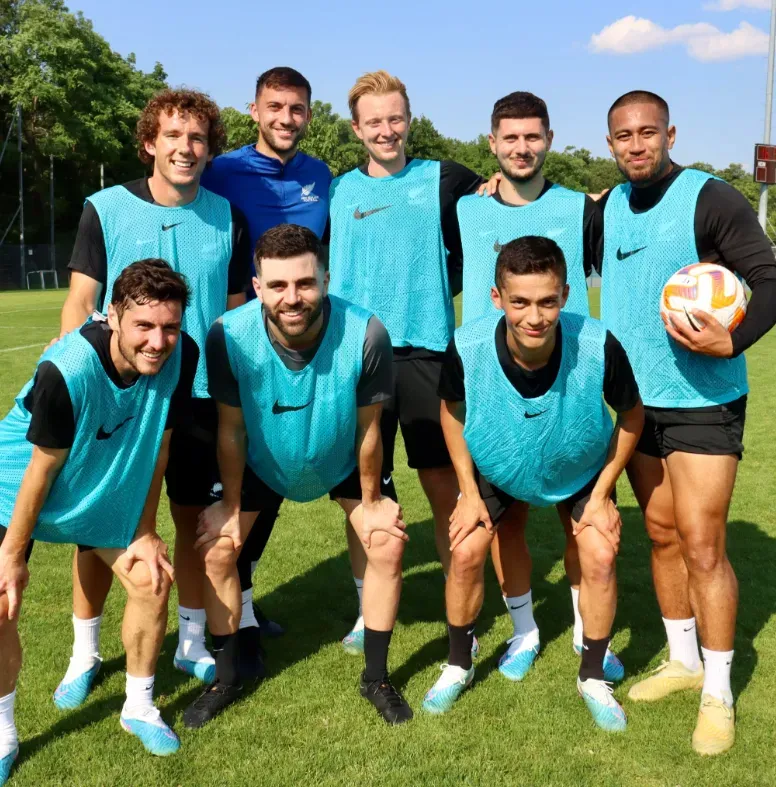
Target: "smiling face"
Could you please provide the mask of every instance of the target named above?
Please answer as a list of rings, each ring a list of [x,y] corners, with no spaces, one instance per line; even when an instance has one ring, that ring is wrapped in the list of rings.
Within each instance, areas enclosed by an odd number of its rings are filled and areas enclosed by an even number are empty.
[[[669,152],[674,146],[676,131],[675,126],[669,126],[665,112],[657,104],[650,102],[640,102],[626,105],[612,111],[609,118],[609,134],[606,139],[620,171],[635,186],[645,186],[660,180],[668,171],[671,165]]]
[[[352,120],[352,127],[357,136],[364,144],[370,157],[377,162],[390,165],[398,160],[404,160],[406,144],[409,132],[410,118],[404,99],[398,91],[382,94],[365,94],[359,98],[356,106],[357,120]]]
[[[251,115],[259,127],[259,146],[267,148],[266,153],[272,152],[282,157],[289,157],[294,153],[307,128],[312,117],[306,88],[294,87],[275,88],[264,85],[250,109]]]
[[[144,143],[145,151],[154,158],[154,178],[160,178],[172,187],[180,191],[197,188],[202,173],[212,157],[209,151],[208,138],[208,121],[199,118],[188,112],[180,113],[176,110],[170,116],[165,112],[159,113],[159,127],[154,141]]]
[[[526,182],[532,180],[541,170],[547,154],[551,147],[554,132],[545,130],[543,122],[539,117],[533,118],[502,118],[494,132],[489,135],[489,143],[503,173],[511,180],[517,182]]]

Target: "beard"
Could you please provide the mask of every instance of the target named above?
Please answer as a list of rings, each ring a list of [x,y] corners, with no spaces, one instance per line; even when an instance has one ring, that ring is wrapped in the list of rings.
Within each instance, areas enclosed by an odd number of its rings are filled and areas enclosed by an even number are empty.
[[[628,182],[639,185],[649,185],[661,179],[670,164],[670,159],[668,155],[661,153],[660,157],[655,160],[649,167],[631,167],[626,163],[621,164],[617,162],[618,169]]]
[[[502,171],[513,183],[526,183],[532,180],[541,172],[546,156],[546,154],[535,156],[530,170],[526,171],[525,169],[517,170],[513,162],[508,159],[499,162]]]
[[[296,149],[304,135],[305,128],[298,129],[290,140],[282,140],[278,139],[273,129],[260,126],[260,132],[264,141],[270,149],[279,154],[284,154]]]
[[[162,353],[160,363],[154,366],[148,361],[148,369],[144,363],[145,371],[141,370],[139,364],[143,362],[140,357],[140,351],[133,348],[124,341],[122,334],[118,331],[117,344],[120,353],[124,359],[135,372],[139,375],[145,375],[152,376],[158,373],[162,368],[170,353]]]
[[[281,334],[290,338],[295,338],[306,333],[321,315],[323,310],[323,298],[313,307],[303,306],[303,319],[297,324],[290,326],[284,323],[281,317],[282,309],[267,310],[267,319],[274,324]]]

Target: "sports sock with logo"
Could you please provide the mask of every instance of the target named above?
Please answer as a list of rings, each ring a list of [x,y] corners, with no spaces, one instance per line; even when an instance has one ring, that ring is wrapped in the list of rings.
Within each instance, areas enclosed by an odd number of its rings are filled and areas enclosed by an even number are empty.
[[[251,587],[242,591],[242,606],[241,617],[239,625],[240,629],[251,627],[258,627],[258,623],[255,616],[253,605],[253,588]]]
[[[14,720],[14,707],[16,690],[3,697],[0,697],[0,760],[11,753],[18,747],[18,736]]]
[[[74,636],[72,657],[62,683],[68,684],[93,667],[99,660],[99,640],[102,615],[91,619],[82,619],[72,616]]]
[[[447,624],[449,640],[449,656],[448,663],[452,666],[456,666],[466,670],[472,669],[472,657],[471,652],[474,635],[476,621],[472,621],[470,624],[463,626],[455,626],[449,623]]]
[[[126,698],[122,711],[122,715],[132,718],[140,718],[153,708],[153,691],[155,678],[153,675],[149,677],[136,677],[126,673]]]
[[[701,648],[705,667],[703,692],[722,700],[729,706],[733,706],[733,697],[730,682],[730,674],[734,651],[717,651]]]
[[[679,661],[691,671],[697,671],[701,665],[700,656],[698,648],[695,617],[687,619],[677,620],[663,618],[669,646],[669,661]]]
[[[206,613],[204,609],[194,609],[178,606],[179,622],[179,640],[178,649],[182,657],[195,661],[205,657],[210,657],[205,645]]]
[[[216,681],[225,685],[239,685],[239,644],[238,633],[212,636],[216,668]]]
[[[579,608],[579,588],[571,587],[572,604],[574,617],[573,638],[573,645],[578,648],[581,648],[583,644],[583,623]]]
[[[362,598],[363,594],[363,578],[360,579],[354,576],[353,578],[357,591],[359,602],[359,617],[363,616]]]
[[[369,682],[385,679],[387,675],[387,663],[389,647],[393,631],[379,631],[364,627],[364,652],[365,658],[364,681]]]
[[[526,634],[538,628],[533,616],[532,597],[530,589],[527,593],[516,597],[503,597],[513,624],[513,636],[518,637]]]
[[[579,678],[583,681],[588,679],[603,680],[604,676],[603,663],[610,639],[609,637],[597,640],[583,636],[582,647],[581,662],[579,672]]]

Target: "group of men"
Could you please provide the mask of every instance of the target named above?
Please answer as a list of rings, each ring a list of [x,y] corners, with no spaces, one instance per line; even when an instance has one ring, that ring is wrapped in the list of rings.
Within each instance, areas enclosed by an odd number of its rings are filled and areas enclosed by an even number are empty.
[[[614,486],[626,469],[652,539],[652,572],[669,643],[669,659],[652,675],[630,687],[629,698],[648,702],[680,690],[702,690],[693,746],[700,754],[718,754],[734,744],[734,711],[730,680],[737,598],[736,580],[725,553],[726,517],[741,453],[747,389],[744,351],[772,327],[776,261],[747,201],[727,184],[670,160],[675,134],[664,99],[640,90],[621,96],[608,112],[608,145],[626,182],[596,201],[547,181],[541,171],[553,138],[546,103],[530,93],[514,92],[494,104],[489,142],[500,169],[488,184],[460,164],[408,158],[410,103],[403,82],[383,71],[363,75],[348,94],[353,130],[364,145],[367,163],[333,181],[326,165],[297,150],[312,115],[310,82],[285,66],[261,74],[251,108],[259,143],[219,156],[224,139],[218,108],[204,94],[167,90],[150,100],[138,123],[139,153],[151,176],[93,194],[86,202],[70,266],[72,273],[58,340],[47,349],[0,429],[0,780],[4,782],[19,751],[13,708],[21,653],[16,625],[33,539],[75,544],[72,659],[53,700],[63,710],[85,702],[101,664],[99,636],[103,605],[115,573],[128,592],[122,636],[127,653],[126,697],[120,723],[154,755],[172,754],[181,743],[153,704],[154,671],[163,638],[171,581],[178,580],[179,641],[174,665],[207,685],[183,715],[186,727],[201,727],[265,675],[259,636],[283,633],[253,603],[252,578],[284,498],[304,502],[327,494],[343,508],[360,613],[342,648],[365,656],[359,691],[391,725],[412,719],[412,709],[388,676],[388,651],[399,605],[406,526],[391,478],[397,429],[433,512],[437,550],[444,570],[450,657],[422,703],[428,713],[448,712],[474,676],[475,626],[484,595],[484,564],[490,552],[514,630],[499,661],[499,672],[511,681],[525,680],[541,646],[531,595],[531,558],[524,538],[530,505],[555,505],[566,534],[565,562],[574,611],[573,647],[581,656],[577,688],[598,727],[623,732],[627,719],[610,686],[626,672],[608,646],[617,603],[615,564],[622,530]],[[722,263],[744,278],[753,292],[746,318],[731,336],[711,315],[697,314],[704,330],[659,319],[662,284],[680,267],[697,259]],[[173,569],[155,526],[163,479],[176,531]],[[586,277],[596,267],[602,274],[602,322],[589,318]],[[456,331],[452,298],[463,290],[463,325]]]

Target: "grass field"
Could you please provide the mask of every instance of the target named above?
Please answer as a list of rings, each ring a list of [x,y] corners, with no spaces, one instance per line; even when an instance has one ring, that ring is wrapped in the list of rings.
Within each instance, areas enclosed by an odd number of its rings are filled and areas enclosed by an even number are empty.
[[[403,595],[391,653],[392,674],[417,713],[413,723],[389,729],[356,693],[361,660],[343,654],[339,642],[356,617],[356,597],[346,554],[342,518],[336,505],[324,500],[304,506],[285,504],[257,576],[256,593],[267,613],[287,626],[287,636],[266,644],[269,677],[254,694],[199,732],[186,731],[181,723],[181,713],[201,687],[172,668],[177,616],[173,614],[157,672],[157,699],[164,715],[182,737],[181,754],[161,761],[145,754],[136,739],[121,732],[118,721],[124,690],[124,661],[119,633],[123,606],[122,591],[114,589],[107,607],[101,640],[105,662],[101,680],[83,708],[63,715],[54,708],[50,698],[66,668],[70,651],[70,548],[37,545],[31,563],[32,580],[24,598],[21,629],[26,654],[17,698],[17,722],[23,745],[10,785],[300,785],[596,785],[776,785],[776,761],[773,754],[776,684],[776,540],[776,516],[772,502],[776,465],[773,375],[776,335],[771,335],[749,353],[751,389],[746,444],[730,518],[729,550],[739,578],[741,603],[733,676],[738,715],[738,743],[728,755],[701,761],[689,747],[699,696],[687,693],[647,707],[624,700],[629,685],[664,658],[664,634],[650,579],[648,543],[629,487],[620,486],[624,531],[618,570],[620,586],[614,641],[629,675],[617,692],[630,718],[627,734],[615,738],[596,730],[574,687],[578,660],[571,650],[571,599],[562,569],[562,531],[553,511],[536,511],[529,530],[534,562],[533,594],[544,650],[524,683],[512,685],[498,674],[496,662],[511,628],[491,569],[478,630],[482,649],[474,684],[448,716],[427,717],[418,708],[447,654],[443,609],[443,577],[435,556],[430,512],[416,480],[397,452],[395,478],[409,527]],[[4,414],[31,373],[42,346],[56,333],[63,292],[0,294],[0,408]],[[170,517],[162,504],[161,530],[171,536]]]

